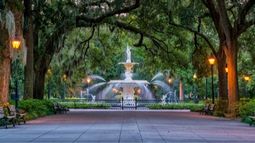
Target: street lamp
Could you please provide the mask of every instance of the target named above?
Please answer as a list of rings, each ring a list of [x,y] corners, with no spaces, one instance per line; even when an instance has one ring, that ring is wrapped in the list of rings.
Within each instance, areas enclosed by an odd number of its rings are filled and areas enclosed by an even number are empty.
[[[89,78],[88,76],[86,80],[87,84],[90,84],[91,80],[90,76]]]
[[[214,105],[214,90],[213,77],[213,66],[215,63],[215,58],[212,56],[210,56],[208,60],[210,65],[211,65],[211,83],[212,97],[212,102]]]
[[[173,78],[169,77],[168,80],[167,80],[170,85],[173,83]]]
[[[67,79],[67,75],[65,74],[64,73],[63,77],[62,77],[65,82]]]
[[[15,49],[19,49],[20,47],[21,41],[16,34],[15,37],[11,40],[12,48]],[[18,106],[18,102],[19,98],[18,91],[19,93],[18,88],[18,80],[16,77],[15,82],[15,107],[17,110]],[[14,64],[14,68],[16,71],[17,62],[16,64],[16,60]]]
[[[139,87],[136,91],[137,95],[141,95],[142,92],[140,88]]]
[[[247,83],[248,82],[251,80],[250,76],[246,75],[245,74],[244,79]]]
[[[66,93],[66,87],[67,75],[65,73],[62,77],[62,78],[64,82],[63,84],[64,88],[63,86],[64,90],[62,91],[64,91],[62,97],[61,95],[61,99],[65,99]]]
[[[12,46],[12,48],[17,49],[19,49],[21,44],[21,42],[20,38],[16,35],[15,36],[12,40],[11,42]]]
[[[228,67],[226,65],[225,69],[226,75],[228,72]]]
[[[247,82],[246,85],[245,92],[247,93],[245,93],[247,97],[248,91],[248,83],[251,79],[250,76],[246,75],[243,77],[246,82]]]
[[[197,78],[197,74],[196,73],[193,75],[193,79],[196,80]]]
[[[118,89],[116,88],[112,88],[112,92],[115,94],[119,93],[118,92]]]
[[[198,78],[196,73],[194,73],[193,76],[192,91],[192,94],[194,101],[197,100],[197,88],[196,85],[197,87],[196,82],[197,78]]]
[[[88,76],[85,81],[87,84],[87,88],[86,93],[87,91],[87,96],[89,96],[89,86],[92,80],[89,76]]]
[[[228,84],[228,82],[228,67],[226,63],[225,69],[226,75],[226,80]],[[228,85],[227,86],[227,96],[229,91],[228,90]]]

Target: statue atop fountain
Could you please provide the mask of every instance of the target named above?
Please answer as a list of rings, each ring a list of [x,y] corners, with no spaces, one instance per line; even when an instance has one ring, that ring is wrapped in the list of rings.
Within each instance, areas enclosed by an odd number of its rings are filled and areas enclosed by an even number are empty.
[[[126,63],[131,63],[131,50],[129,46],[127,44],[126,53]]]

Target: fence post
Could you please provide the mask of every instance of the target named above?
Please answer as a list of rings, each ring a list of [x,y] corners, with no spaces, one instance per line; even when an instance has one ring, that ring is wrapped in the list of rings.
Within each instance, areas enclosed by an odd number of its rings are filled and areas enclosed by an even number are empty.
[[[123,106],[123,100],[124,100],[122,96],[121,101],[121,107],[123,111],[124,107],[123,108],[124,104]]]
[[[135,98],[135,110],[137,110],[137,98]]]

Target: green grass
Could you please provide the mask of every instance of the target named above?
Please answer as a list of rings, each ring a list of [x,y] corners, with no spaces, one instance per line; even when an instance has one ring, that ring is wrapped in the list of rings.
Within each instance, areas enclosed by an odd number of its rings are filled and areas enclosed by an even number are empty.
[[[164,109],[162,110],[166,109],[164,110],[169,109],[188,109],[195,112],[202,110],[204,107],[204,105],[203,104],[187,103],[179,103],[177,104],[173,103],[171,104],[153,104],[146,106],[150,109],[159,110]]]

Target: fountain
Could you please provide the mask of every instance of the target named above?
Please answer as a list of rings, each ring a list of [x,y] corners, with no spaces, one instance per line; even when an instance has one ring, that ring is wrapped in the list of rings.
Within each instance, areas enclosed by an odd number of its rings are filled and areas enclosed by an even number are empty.
[[[134,80],[132,79],[133,71],[133,66],[139,63],[132,62],[131,57],[131,48],[128,46],[127,45],[126,52],[126,62],[122,62],[118,63],[124,65],[125,69],[125,79],[123,80],[112,80],[107,83],[114,86],[113,87],[120,89],[122,89],[121,94],[121,95],[123,98],[123,104],[126,106],[135,106],[135,88],[139,87],[140,90],[143,90],[139,92],[143,92],[147,95],[145,96],[150,96],[146,98],[150,98],[153,99],[152,95],[148,89],[147,86],[149,83],[148,81],[144,80]]]
[[[90,75],[89,78],[96,82],[87,88],[87,94],[92,96],[92,101],[99,100],[97,101],[104,100],[114,100],[122,98],[124,102],[122,102],[125,107],[134,107],[136,103],[135,101],[137,97],[138,98],[144,100],[148,100],[155,101],[155,97],[152,94],[151,90],[150,90],[148,85],[152,85],[160,87],[164,94],[161,99],[163,104],[171,102],[172,103],[176,103],[178,102],[178,98],[176,95],[176,91],[166,82],[166,78],[164,74],[159,72],[154,76],[150,82],[149,82],[145,80],[136,80],[132,78],[133,76],[133,69],[135,65],[138,65],[138,63],[132,61],[131,50],[131,49],[127,44],[127,47],[125,51],[126,55],[126,59],[125,62],[121,62],[117,64],[122,65],[123,65],[125,69],[124,75],[125,75],[124,79],[122,80],[110,80],[108,83],[103,77],[95,75]],[[94,91],[101,91],[98,93],[92,91]],[[91,95],[95,94],[97,96],[96,97]]]

